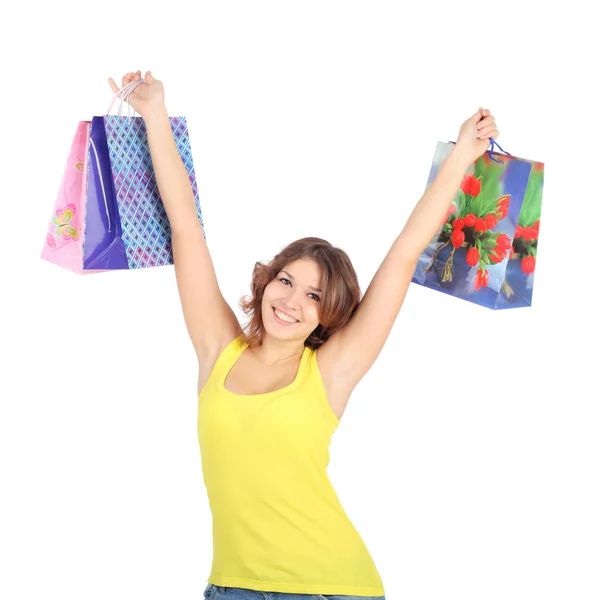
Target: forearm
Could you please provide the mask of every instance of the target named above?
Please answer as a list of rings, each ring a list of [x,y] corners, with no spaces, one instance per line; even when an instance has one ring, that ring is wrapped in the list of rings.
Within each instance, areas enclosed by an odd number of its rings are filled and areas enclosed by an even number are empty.
[[[173,233],[185,230],[190,227],[199,225],[194,196],[188,174],[176,146],[165,105],[144,116],[152,162],[159,191]]]
[[[394,244],[402,257],[410,261],[416,261],[438,231],[457,192],[470,163],[461,154],[461,149],[455,145],[433,181],[415,207],[405,225]]]

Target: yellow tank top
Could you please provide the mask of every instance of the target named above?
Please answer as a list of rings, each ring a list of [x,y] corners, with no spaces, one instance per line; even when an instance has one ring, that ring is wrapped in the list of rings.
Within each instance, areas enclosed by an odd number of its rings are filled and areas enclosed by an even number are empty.
[[[305,347],[295,381],[284,388],[263,394],[237,395],[227,390],[224,384],[227,374],[248,345],[244,333],[228,345],[218,358],[208,381],[199,394],[197,427],[203,472],[213,523],[213,562],[208,582],[217,586],[240,587],[254,590],[303,594],[384,596],[384,587],[368,549],[342,507],[327,475],[331,437],[339,423],[328,403],[316,359],[316,351]]]

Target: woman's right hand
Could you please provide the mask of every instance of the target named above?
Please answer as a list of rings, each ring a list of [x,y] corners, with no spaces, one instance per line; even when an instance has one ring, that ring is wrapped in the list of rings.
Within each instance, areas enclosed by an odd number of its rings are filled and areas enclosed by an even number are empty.
[[[164,106],[164,90],[162,82],[154,78],[149,70],[147,71],[144,80],[145,82],[138,85],[129,96],[128,101],[134,110],[143,118]],[[118,87],[112,78],[107,79],[114,93],[116,93],[130,83],[137,80],[141,79],[141,71],[126,74],[122,79],[122,88]]]

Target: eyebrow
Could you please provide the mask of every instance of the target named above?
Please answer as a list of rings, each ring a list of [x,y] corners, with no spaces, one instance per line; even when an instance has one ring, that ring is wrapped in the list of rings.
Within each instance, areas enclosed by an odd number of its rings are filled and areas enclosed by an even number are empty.
[[[288,272],[284,270],[282,270],[281,273],[285,273],[291,280],[295,280],[295,278]],[[316,288],[312,286],[308,286],[308,288],[313,290],[317,292],[321,292],[321,289]]]

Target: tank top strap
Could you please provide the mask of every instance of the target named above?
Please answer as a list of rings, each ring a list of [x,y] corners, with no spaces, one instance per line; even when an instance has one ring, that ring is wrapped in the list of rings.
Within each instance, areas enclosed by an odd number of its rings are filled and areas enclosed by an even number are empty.
[[[297,378],[300,382],[304,382],[307,376],[307,372],[309,373],[311,370],[311,365],[315,351],[310,348],[309,346],[305,346],[303,352],[299,366],[297,374]]]
[[[224,376],[231,368],[235,362],[247,346],[245,335],[242,333],[225,347],[217,359],[213,368],[210,379],[215,380],[215,381]]]

